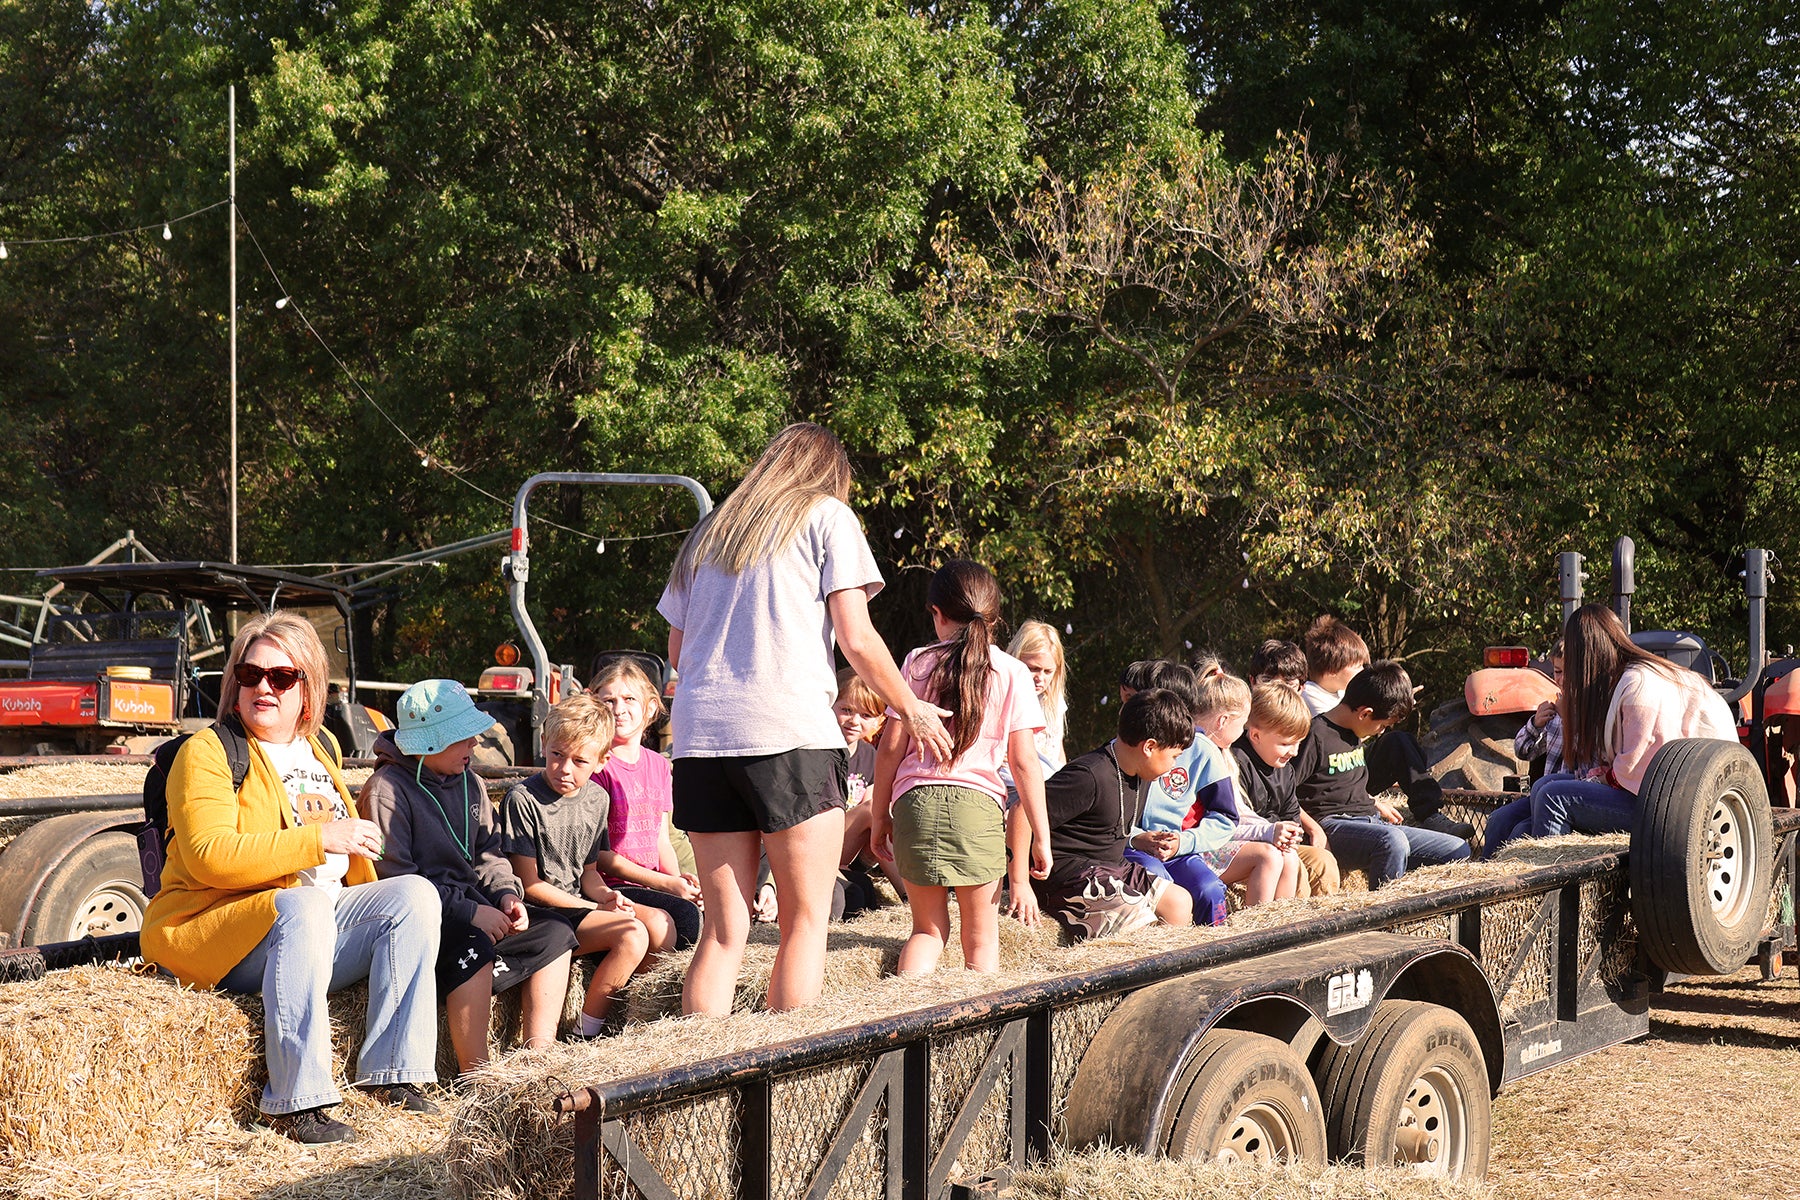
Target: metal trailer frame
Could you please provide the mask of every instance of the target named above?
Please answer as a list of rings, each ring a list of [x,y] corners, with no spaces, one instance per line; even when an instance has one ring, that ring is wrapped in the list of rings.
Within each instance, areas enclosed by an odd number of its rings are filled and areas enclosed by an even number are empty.
[[[1481,879],[1272,927],[674,1068],[570,1088],[556,1106],[573,1120],[575,1195],[671,1200],[699,1197],[922,1200],[990,1195],[1100,1107],[1114,1113],[1121,1143],[1153,1152],[1186,1052],[1208,1028],[1244,1029],[1280,1037],[1306,1059],[1359,1038],[1383,999],[1441,1004],[1467,1019],[1483,1049],[1491,1088],[1648,1033],[1650,996],[1668,980],[1638,953],[1627,891],[1626,851],[1612,850],[1506,877]],[[0,951],[0,982],[41,977],[48,970],[137,956],[137,934]],[[1776,809],[1770,922],[1779,943],[1793,945],[1793,893],[1800,810]],[[1117,1085],[1073,1094],[1083,1072]],[[701,1163],[695,1145],[720,1150]]]
[[[1155,1152],[1158,1126],[1185,1051],[1211,1026],[1270,1032],[1308,1056],[1358,1038],[1383,998],[1427,1000],[1457,1010],[1482,1041],[1493,1088],[1649,1032],[1649,998],[1666,979],[1639,956],[1626,892],[1625,851],[1611,851],[1501,879],[1480,880],[1253,932],[676,1068],[571,1088],[557,1107],[574,1118],[575,1196],[667,1200],[713,1194],[739,1198],[869,1196],[892,1200],[935,1200],[989,1193],[1050,1147],[1095,1101],[1123,1113],[1120,1141]],[[1070,1095],[1084,1057],[1107,1041],[1102,1032],[1146,997],[1164,1021],[1163,1045],[1142,1045],[1144,1065],[1114,1064],[1149,1090],[1130,1101]],[[1793,945],[1791,901],[1800,810],[1776,810],[1774,921],[1782,941]],[[696,1139],[725,1144],[725,1173],[698,1178],[690,1150]],[[1169,1016],[1189,1013],[1186,1027],[1168,1029]]]
[[[546,484],[614,485],[685,488],[694,498],[698,511],[696,520],[704,518],[713,508],[711,497],[702,484],[688,476],[672,474],[632,473],[547,472],[530,476],[518,489],[513,504],[510,552],[501,559],[502,576],[507,582],[512,615],[531,655],[534,670],[530,724],[530,761],[536,763],[541,755],[541,729],[549,707],[549,681],[553,668],[545,645],[529,613],[524,596],[530,575],[527,507],[531,492]]]

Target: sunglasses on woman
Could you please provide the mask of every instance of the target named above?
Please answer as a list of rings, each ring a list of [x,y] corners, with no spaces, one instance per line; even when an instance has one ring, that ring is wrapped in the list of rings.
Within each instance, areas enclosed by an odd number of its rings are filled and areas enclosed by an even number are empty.
[[[284,693],[306,678],[304,671],[294,667],[280,666],[267,668],[240,662],[234,669],[234,678],[241,687],[254,689],[266,679],[274,693]]]

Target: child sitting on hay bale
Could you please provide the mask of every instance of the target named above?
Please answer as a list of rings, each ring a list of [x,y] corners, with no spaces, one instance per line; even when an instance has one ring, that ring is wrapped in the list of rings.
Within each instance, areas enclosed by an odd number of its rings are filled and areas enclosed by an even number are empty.
[[[682,869],[669,827],[673,809],[672,766],[667,758],[643,745],[644,736],[663,709],[659,691],[637,659],[621,655],[602,665],[590,689],[592,696],[611,711],[614,727],[609,754],[595,781],[611,798],[606,820],[609,842],[596,852],[594,866],[582,876],[589,895],[597,898],[615,889],[634,904],[649,933],[651,954],[661,954],[693,945],[700,935],[701,919],[699,877]]]
[[[1185,890],[1126,857],[1127,839],[1142,817],[1143,798],[1148,782],[1169,771],[1193,737],[1192,704],[1174,690],[1155,688],[1134,693],[1121,708],[1117,738],[1105,746],[1073,759],[1045,785],[1052,860],[1048,877],[1033,883],[1038,902],[1074,940],[1104,937],[1152,923],[1186,925],[1192,921],[1192,899]]]
[[[578,1035],[592,1038],[600,1033],[618,992],[650,964],[651,935],[631,900],[602,884],[584,892],[584,870],[591,868],[597,854],[608,848],[608,794],[592,781],[593,772],[608,760],[615,725],[612,712],[585,692],[564,699],[549,712],[543,731],[545,769],[508,790],[502,806],[508,862],[524,887],[524,899],[555,912],[575,928],[577,955],[604,955],[590,978],[578,1018]],[[665,914],[644,914],[662,918],[665,933],[670,932]]]
[[[1321,826],[1297,803],[1297,783],[1292,762],[1311,730],[1311,721],[1297,687],[1283,682],[1262,682],[1252,686],[1250,714],[1244,734],[1232,747],[1241,786],[1239,799],[1276,837],[1276,845],[1294,853],[1302,869],[1298,896],[1335,894],[1340,888],[1340,871]]]
[[[469,767],[474,740],[493,724],[455,680],[427,680],[409,687],[397,704],[398,727],[380,736],[374,750],[379,765],[364,785],[358,802],[380,827],[386,844],[376,872],[384,878],[420,874],[437,889],[442,903],[442,930],[437,965],[438,994],[446,1004],[451,1041],[463,1073],[487,1062],[492,993],[525,984],[523,1037],[526,1047],[554,1042],[566,994],[571,957],[578,940],[570,923],[551,910],[524,903],[524,889],[508,863],[498,822],[483,782]]]
[[[1203,676],[1192,685],[1194,740],[1170,771],[1153,781],[1146,791],[1141,834],[1135,837],[1128,856],[1151,872],[1182,886],[1193,897],[1196,922],[1219,925],[1227,915],[1227,885],[1243,884],[1247,906],[1294,895],[1299,862],[1269,842],[1243,837],[1236,765],[1228,749],[1242,733],[1250,708],[1250,691],[1244,681],[1227,673],[1215,658],[1202,661]]]
[[[1458,836],[1403,823],[1398,809],[1370,796],[1364,743],[1410,715],[1413,702],[1410,678],[1400,663],[1383,660],[1354,675],[1336,706],[1314,718],[1312,731],[1295,760],[1299,802],[1323,827],[1331,848],[1343,868],[1365,871],[1372,890],[1416,867],[1469,858],[1470,844]]]

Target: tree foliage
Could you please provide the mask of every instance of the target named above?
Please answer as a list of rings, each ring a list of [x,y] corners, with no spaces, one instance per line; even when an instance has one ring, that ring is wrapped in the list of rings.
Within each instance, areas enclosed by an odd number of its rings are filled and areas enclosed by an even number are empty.
[[[925,636],[914,569],[966,552],[999,566],[1017,615],[1050,615],[1076,632],[1076,723],[1103,724],[1099,700],[1122,659],[1209,643],[1232,653],[1332,608],[1448,692],[1481,641],[1549,639],[1553,554],[1633,533],[1641,548],[1639,616],[1732,640],[1734,552],[1758,543],[1800,562],[1788,506],[1800,451],[1796,428],[1800,18],[1767,0],[1580,0],[1379,7],[1324,0],[1080,0],[912,5],[886,0],[378,0],[270,5],[231,0],[14,1],[0,14],[0,432],[0,551],[11,566],[78,560],[129,527],[171,556],[217,557],[225,548],[225,210],[158,227],[224,197],[224,87],[238,86],[244,557],[286,563],[374,559],[503,527],[518,483],[540,469],[681,471],[722,493],[777,427],[799,416],[837,427],[858,459],[858,504],[897,583],[880,615],[896,643]],[[561,489],[535,499],[533,595],[555,658],[578,662],[605,645],[657,645],[652,600],[688,514],[681,496]],[[470,673],[509,624],[491,555],[420,571],[366,610],[372,674]],[[130,237],[25,245],[143,225]]]

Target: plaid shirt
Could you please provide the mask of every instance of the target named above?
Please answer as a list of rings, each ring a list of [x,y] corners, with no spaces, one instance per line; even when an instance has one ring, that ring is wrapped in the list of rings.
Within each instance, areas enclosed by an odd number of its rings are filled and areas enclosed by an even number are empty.
[[[1528,762],[1541,755],[1546,756],[1546,773],[1554,773],[1566,770],[1563,760],[1563,728],[1560,714],[1554,714],[1544,727],[1539,728],[1530,718],[1515,736],[1515,752],[1517,757]]]

